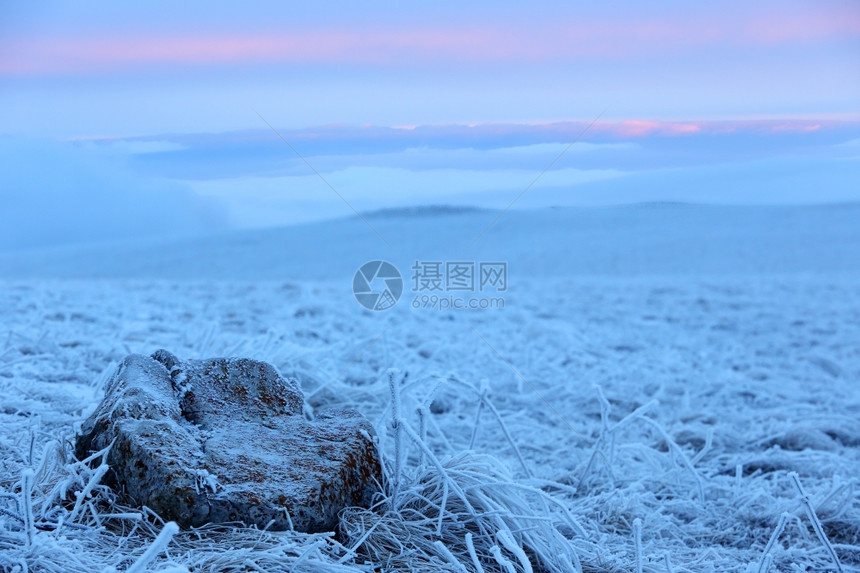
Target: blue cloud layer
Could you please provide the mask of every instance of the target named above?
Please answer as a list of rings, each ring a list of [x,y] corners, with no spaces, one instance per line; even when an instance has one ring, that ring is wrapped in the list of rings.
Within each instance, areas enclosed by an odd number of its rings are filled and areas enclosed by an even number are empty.
[[[280,131],[281,135],[319,171],[330,172],[357,166],[422,170],[433,169],[477,169],[518,168],[539,172],[563,149],[580,135],[587,124],[580,122],[560,122],[549,124],[505,124],[420,126],[413,128],[335,126]],[[854,122],[834,123],[816,131],[801,131],[806,127],[815,127],[813,122],[796,123],[793,130],[780,130],[781,121],[768,122],[712,122],[699,133],[672,135],[655,134],[637,137],[622,134],[624,128],[597,126],[569,149],[560,168],[611,169],[630,171],[691,167],[792,156],[829,158],[848,157],[859,155],[843,144],[860,136],[860,124]],[[139,145],[161,145],[166,149],[130,155],[130,165],[142,173],[186,180],[207,180],[249,176],[270,177],[309,174],[308,166],[268,128],[212,134],[171,134],[118,140]],[[113,147],[117,139],[106,142]]]

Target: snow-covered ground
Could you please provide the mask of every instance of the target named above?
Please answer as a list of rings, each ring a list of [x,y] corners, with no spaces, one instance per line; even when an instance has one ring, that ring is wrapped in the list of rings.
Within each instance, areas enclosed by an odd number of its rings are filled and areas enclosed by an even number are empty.
[[[471,242],[498,214],[490,211],[381,213],[367,219],[391,245],[387,246],[357,218],[272,230],[237,233],[179,243],[72,247],[0,256],[0,341],[0,567],[5,571],[191,570],[196,571],[479,571],[471,549],[484,571],[860,571],[860,207],[762,208],[644,205],[596,210],[565,209],[507,213],[477,243]],[[374,421],[387,462],[387,498],[375,512],[349,512],[338,536],[263,532],[227,527],[156,537],[163,525],[129,508],[111,507],[111,493],[94,482],[95,470],[68,457],[75,427],[98,403],[106,375],[128,352],[149,353],[163,347],[182,357],[248,356],[267,360],[299,379],[314,410],[348,404]],[[504,309],[444,311],[413,308],[409,265],[415,260],[508,261]],[[404,275],[406,291],[394,309],[376,313],[361,309],[350,291],[356,267],[376,258],[392,260]],[[403,463],[396,467],[391,382],[398,386]]]

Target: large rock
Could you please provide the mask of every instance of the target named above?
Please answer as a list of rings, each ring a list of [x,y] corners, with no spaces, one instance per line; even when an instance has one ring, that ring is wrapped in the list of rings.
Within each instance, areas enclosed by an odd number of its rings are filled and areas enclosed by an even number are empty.
[[[108,384],[105,397],[95,413],[85,421],[76,443],[76,455],[81,459],[113,443],[107,458],[110,469],[105,479],[128,505],[145,506],[185,527],[211,523],[235,522],[286,530],[292,524],[297,531],[314,532],[335,529],[338,512],[346,506],[368,506],[381,481],[381,469],[369,422],[353,410],[328,411],[310,422],[303,415],[303,396],[294,381],[283,379],[271,365],[248,359],[225,358],[181,361],[167,351],[160,350],[151,357],[132,355],[125,358]]]

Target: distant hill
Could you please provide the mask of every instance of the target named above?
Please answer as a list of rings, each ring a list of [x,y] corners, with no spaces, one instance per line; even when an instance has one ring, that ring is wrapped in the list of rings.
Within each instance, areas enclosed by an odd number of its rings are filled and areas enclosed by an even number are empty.
[[[262,280],[345,279],[367,260],[384,259],[395,263],[405,277],[415,260],[507,261],[510,277],[583,276],[845,273],[860,273],[860,205],[757,207],[708,206],[677,203],[649,203],[617,207],[595,208],[555,208],[507,211],[478,239],[483,230],[499,217],[500,211],[443,206],[386,210],[364,215],[380,237],[357,216],[328,221],[260,230],[236,231],[192,239],[131,242],[43,249],[0,254],[0,278],[132,278]]]
[[[470,206],[446,205],[426,205],[424,206],[415,206],[381,209],[364,213],[362,215],[369,218],[413,217],[429,217],[461,214],[468,213],[487,212],[492,210],[483,208]]]

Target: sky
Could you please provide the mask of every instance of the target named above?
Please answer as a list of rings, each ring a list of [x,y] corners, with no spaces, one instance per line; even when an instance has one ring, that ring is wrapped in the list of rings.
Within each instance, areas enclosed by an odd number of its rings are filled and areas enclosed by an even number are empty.
[[[853,1],[729,1],[723,2],[609,2],[586,6],[568,2],[435,3],[420,8],[387,2],[260,3],[162,2],[0,3],[0,202],[0,249],[177,233],[183,234],[278,225],[350,215],[355,210],[443,203],[503,208],[528,188],[515,207],[600,206],[647,201],[683,201],[728,204],[804,204],[860,201],[860,3]]]

